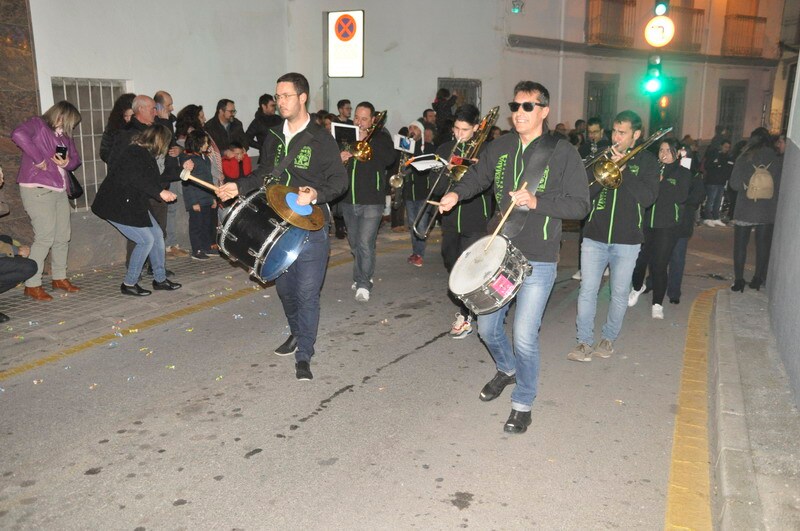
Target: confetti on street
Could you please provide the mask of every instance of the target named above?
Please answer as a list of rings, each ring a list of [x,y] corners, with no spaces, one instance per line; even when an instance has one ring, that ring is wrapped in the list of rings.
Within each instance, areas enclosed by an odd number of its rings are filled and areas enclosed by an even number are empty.
[[[166,368],[172,370],[176,369],[175,368],[175,365],[167,365]]]
[[[220,381],[224,378],[222,377],[224,376],[220,375],[215,378],[216,381]]]
[[[43,381],[43,379],[35,379],[34,381],[33,379],[33,384],[36,385],[41,384]]]
[[[189,332],[193,332],[194,329],[192,328],[188,328],[184,331]]]
[[[119,344],[118,342],[114,341],[113,341],[108,344],[109,349],[110,348],[116,348]]]
[[[96,383],[92,383],[89,387],[90,390],[93,390],[97,388],[98,384]]]

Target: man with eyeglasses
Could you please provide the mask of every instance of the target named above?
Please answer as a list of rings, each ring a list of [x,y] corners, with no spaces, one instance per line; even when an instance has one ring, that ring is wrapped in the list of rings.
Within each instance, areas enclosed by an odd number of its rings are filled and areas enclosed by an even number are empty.
[[[507,385],[516,383],[511,395],[512,411],[503,428],[506,433],[524,433],[531,422],[532,403],[536,397],[540,355],[539,330],[546,304],[555,281],[561,236],[561,219],[581,219],[589,210],[589,194],[585,171],[577,152],[568,141],[557,139],[546,133],[544,123],[549,113],[549,92],[542,84],[523,80],[514,87],[514,99],[509,105],[515,130],[487,144],[477,163],[471,166],[452,191],[442,198],[439,210],[444,213],[452,209],[458,202],[475,196],[488,187],[492,187],[498,204],[498,214],[503,213],[514,203],[514,214],[502,227],[504,236],[523,254],[532,268],[532,273],[524,279],[517,294],[511,341],[505,331],[504,322],[510,306],[510,302],[496,311],[478,316],[478,331],[496,363],[497,374],[483,387],[479,397],[482,401],[490,401],[498,397]]]
[[[299,73],[288,73],[278,78],[275,94],[275,100],[284,122],[270,130],[263,148],[263,161],[253,173],[221,186],[216,194],[224,201],[248,193],[262,186],[266,179],[291,187],[298,187],[297,205],[326,204],[345,193],[347,186],[347,176],[336,141],[326,129],[312,121],[306,107],[309,96],[309,85],[307,79]],[[331,221],[330,209],[323,205],[326,223],[322,229],[309,232],[307,241],[288,270],[276,279],[276,288],[289,324],[291,336],[274,351],[279,356],[295,355],[296,378],[301,381],[313,379],[309,362],[314,354],[320,315],[320,294],[327,266],[329,251],[328,227]],[[277,176],[272,173],[280,167],[285,167]],[[291,163],[286,161],[287,156],[291,157]]]
[[[656,200],[659,187],[659,167],[656,157],[646,150],[641,150],[623,166],[621,183],[615,190],[596,184],[591,187],[591,211],[583,230],[583,240],[581,246],[581,280],[577,313],[577,345],[567,355],[567,360],[589,362],[594,357],[607,359],[615,352],[613,344],[619,335],[628,306],[628,296],[631,289],[632,276],[643,239],[642,214]],[[642,133],[642,120],[635,112],[627,110],[618,114],[613,122],[611,160],[618,161],[635,146]],[[610,269],[611,298],[600,341],[594,345],[594,326],[597,307],[597,297],[605,267]],[[587,171],[588,179],[593,179],[591,166]]]
[[[243,146],[249,146],[249,140],[244,130],[242,122],[234,117],[237,112],[234,101],[227,99],[220,99],[217,104],[215,116],[206,122],[205,127],[206,132],[211,136],[223,157],[231,157],[233,153],[229,152],[229,147],[232,142],[237,142]]]

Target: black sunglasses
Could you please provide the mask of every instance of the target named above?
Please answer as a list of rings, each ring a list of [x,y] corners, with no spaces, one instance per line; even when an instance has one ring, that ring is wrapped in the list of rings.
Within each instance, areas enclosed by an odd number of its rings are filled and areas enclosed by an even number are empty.
[[[521,103],[515,102],[509,102],[508,105],[511,112],[517,112],[521,106],[525,112],[532,112],[536,106],[545,107],[547,106],[543,103],[537,102],[525,102]]]

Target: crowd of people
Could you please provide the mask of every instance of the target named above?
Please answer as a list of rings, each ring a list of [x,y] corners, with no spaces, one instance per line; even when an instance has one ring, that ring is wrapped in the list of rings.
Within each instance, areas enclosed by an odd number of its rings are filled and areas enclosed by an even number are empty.
[[[732,146],[727,129],[720,127],[701,158],[695,140],[666,137],[646,142],[641,117],[629,110],[618,113],[610,125],[595,117],[548,129],[549,93],[544,85],[526,80],[514,86],[509,132],[481,119],[481,112],[456,92],[440,88],[429,109],[398,132],[406,147],[396,146],[370,101],[339,100],[336,113],[308,111],[309,87],[305,76],[292,72],[278,78],[274,95],[263,94],[248,128],[238,119],[235,101],[221,98],[208,121],[201,105],[187,104],[175,114],[171,94],[161,90],[153,96],[122,94],[111,110],[99,152],[109,169],[90,208],[128,240],[127,269],[119,289],[124,296],[151,296],[152,291],[139,285],[144,275],[152,275],[152,290],[173,291],[182,288],[167,267],[167,257],[206,260],[220,253],[216,235],[236,198],[260,191],[266,182],[296,189],[293,210],[321,208],[324,221],[320,230],[309,230],[295,260],[274,280],[291,332],[275,354],[295,357],[296,379],[310,380],[320,313],[319,298],[327,265],[331,234],[347,239],[353,256],[352,288],[357,302],[368,303],[372,294],[378,230],[383,222],[410,235],[409,265],[422,267],[426,259],[426,230],[433,216],[441,216],[441,255],[449,273],[466,250],[497,229],[533,271],[519,283],[511,339],[503,327],[511,302],[476,316],[464,294],[448,292],[458,311],[449,336],[461,340],[477,330],[496,363],[496,375],[481,389],[480,400],[492,400],[513,383],[512,411],[503,429],[514,434],[526,431],[537,390],[539,359],[539,326],[556,277],[562,220],[581,220],[579,259],[576,345],[567,355],[568,360],[584,362],[613,356],[627,308],[636,304],[642,294],[652,291],[652,318],[664,319],[664,298],[679,305],[687,244],[695,225],[734,226],[734,291],[743,291],[747,243],[755,228],[756,268],[748,286],[758,290],[765,282],[781,172],[783,138],[774,139],[764,128],[754,130],[748,141]],[[11,137],[23,152],[17,182],[35,234],[30,249],[7,235],[0,236],[0,293],[25,281],[25,295],[40,302],[53,298],[41,285],[45,258],[51,256],[51,288],[75,293],[80,289],[67,279],[67,255],[70,236],[69,173],[81,164],[71,133],[82,117],[75,107],[64,100],[16,127]],[[604,274],[610,274],[611,302],[599,337],[594,330],[598,294]],[[358,146],[338,143],[330,131],[334,123],[354,125]],[[188,211],[190,250],[177,245],[177,208]],[[607,182],[594,176],[596,160],[612,161],[620,171],[615,182]],[[409,163],[435,154],[442,163],[430,170]],[[247,153],[250,148],[259,152],[255,163]],[[499,215],[514,212],[507,223]]]

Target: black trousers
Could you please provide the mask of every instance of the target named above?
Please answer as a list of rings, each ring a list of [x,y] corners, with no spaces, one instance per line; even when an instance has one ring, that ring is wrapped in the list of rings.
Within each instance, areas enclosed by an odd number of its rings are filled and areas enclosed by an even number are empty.
[[[17,256],[13,257],[0,256],[0,293],[10,290],[22,282],[33,276],[37,271],[37,265],[34,260]]]
[[[441,252],[446,270],[450,273],[457,260],[466,249],[483,237],[487,234],[484,232],[460,233],[453,231],[442,231]],[[461,315],[466,317],[471,313],[464,303],[448,290],[448,296],[454,304],[458,305]]]
[[[772,236],[774,227],[774,224],[761,224],[757,225],[747,226],[734,225],[734,249],[733,253],[734,265],[734,272],[735,280],[743,280],[744,272],[744,267],[747,257],[747,250],[752,230],[755,229],[755,236],[756,254],[754,279],[758,279],[764,282],[767,275]]]
[[[668,266],[677,238],[677,227],[666,228],[644,229],[644,240],[633,272],[632,283],[634,289],[639,290],[642,286],[649,266],[653,291],[652,304],[662,305],[668,282]]]

